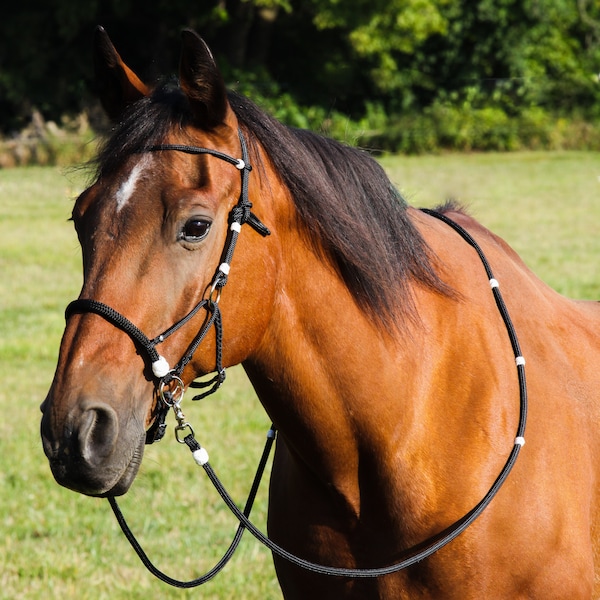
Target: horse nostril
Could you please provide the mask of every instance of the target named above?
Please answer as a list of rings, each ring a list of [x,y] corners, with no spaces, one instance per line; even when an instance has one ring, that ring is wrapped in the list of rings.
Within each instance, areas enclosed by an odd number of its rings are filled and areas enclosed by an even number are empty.
[[[87,408],[81,416],[78,435],[79,449],[81,456],[88,464],[93,465],[108,457],[112,452],[116,443],[118,435],[118,419],[115,411],[109,405],[95,405]]]

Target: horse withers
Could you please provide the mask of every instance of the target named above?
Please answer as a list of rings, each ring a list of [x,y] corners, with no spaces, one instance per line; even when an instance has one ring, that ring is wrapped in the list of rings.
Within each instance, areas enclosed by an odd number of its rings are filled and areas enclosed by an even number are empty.
[[[175,374],[184,388],[200,375],[242,362],[264,408],[279,430],[270,484],[268,530],[273,541],[309,561],[332,566],[365,569],[394,564],[412,549],[443,532],[472,509],[493,484],[514,446],[520,408],[514,353],[479,256],[450,226],[405,204],[377,163],[364,152],[311,133],[282,126],[241,95],[228,92],[209,49],[194,32],[184,31],[178,84],[147,85],[127,67],[102,29],[97,30],[95,64],[101,100],[115,127],[98,155],[96,181],[75,201],[73,219],[83,252],[84,281],[79,300],[69,310],[54,380],[42,408],[42,439],[54,475],[59,484],[91,496],[117,496],[128,491],[162,411],[159,386]],[[600,599],[598,497],[600,390],[600,305],[563,298],[540,281],[504,242],[454,206],[441,211],[471,234],[484,253],[503,292],[526,361],[529,409],[524,445],[512,472],[482,515],[456,539],[426,559],[399,572],[370,579],[317,575],[275,556],[277,573],[285,598]]]

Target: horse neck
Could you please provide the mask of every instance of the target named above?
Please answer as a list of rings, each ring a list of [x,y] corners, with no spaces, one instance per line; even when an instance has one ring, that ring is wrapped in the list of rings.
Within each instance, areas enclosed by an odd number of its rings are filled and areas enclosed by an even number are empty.
[[[378,435],[374,425],[381,416],[378,411],[387,405],[377,402],[376,397],[383,389],[389,397],[389,381],[382,382],[382,367],[394,356],[401,360],[401,353],[411,351],[387,334],[369,309],[358,304],[331,265],[298,228],[294,218],[281,219],[290,223],[278,230],[280,257],[276,297],[266,333],[261,344],[244,365],[262,403],[290,447],[306,463],[313,464],[322,479],[330,481],[346,478],[339,468],[355,473],[361,440]],[[331,451],[335,439],[335,452]]]
[[[492,300],[449,298],[415,285],[413,289],[419,320],[408,324],[402,334],[386,331],[366,307],[357,303],[332,267],[302,239],[296,228],[291,227],[282,238],[278,292],[264,340],[244,365],[261,401],[277,427],[295,463],[305,465],[320,480],[342,492],[355,511],[360,503],[361,471],[368,464],[373,466],[369,487],[408,505],[411,489],[417,497],[446,497],[448,490],[430,489],[434,481],[446,481],[451,488],[458,480],[476,477],[485,466],[484,458],[468,465],[468,473],[455,447],[463,443],[474,456],[486,456],[478,445],[482,439],[503,445],[510,438],[515,407],[506,409],[498,399],[517,397],[509,348],[499,350],[503,367],[499,369],[489,351],[504,334]],[[459,292],[468,294],[468,283],[478,265],[465,246],[436,224],[439,252],[444,244],[456,244],[451,249],[458,257],[452,281],[460,281]],[[492,393],[485,383],[491,380],[500,387]],[[465,493],[463,480],[455,494]],[[482,284],[482,295],[490,291]]]

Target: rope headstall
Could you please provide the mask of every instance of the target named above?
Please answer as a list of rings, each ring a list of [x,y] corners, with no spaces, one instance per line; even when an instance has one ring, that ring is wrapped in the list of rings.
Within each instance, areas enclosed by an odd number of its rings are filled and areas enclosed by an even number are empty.
[[[191,382],[190,387],[210,388],[192,399],[197,400],[215,392],[225,379],[225,371],[222,365],[223,332],[219,301],[230,271],[231,260],[243,223],[249,223],[262,237],[270,234],[269,230],[251,211],[252,205],[248,198],[248,176],[251,169],[244,137],[239,131],[242,159],[236,159],[219,151],[192,146],[172,145],[152,146],[149,151],[177,151],[192,154],[210,154],[235,166],[241,173],[241,190],[238,202],[231,211],[229,221],[230,229],[220,264],[204,298],[185,316],[154,339],[150,339],[134,324],[114,309],[96,300],[86,299],[74,300],[66,309],[66,318],[75,313],[93,312],[99,315],[128,334],[145,352],[156,380],[157,407],[154,422],[147,432],[147,443],[158,441],[164,435],[166,414],[172,409],[176,419],[175,436],[178,443],[188,445],[196,462],[203,468],[225,503],[238,520],[239,525],[231,545],[219,563],[204,576],[188,582],[182,582],[166,576],[151,563],[128,527],[114,497],[108,498],[122,530],[148,569],[163,581],[177,587],[189,588],[202,584],[216,574],[231,557],[245,528],[275,554],[295,565],[315,573],[349,578],[381,577],[412,566],[430,556],[459,536],[477,519],[493,499],[511,471],[525,442],[524,434],[527,414],[527,389],[525,377],[525,360],[522,355],[515,330],[488,262],[480,247],[467,231],[444,215],[428,210],[423,211],[446,223],[476,250],[486,271],[496,304],[507,330],[514,354],[519,384],[520,407],[517,431],[512,449],[503,467],[488,491],[471,510],[439,534],[417,545],[406,558],[392,565],[379,568],[351,569],[316,564],[294,555],[272,541],[249,521],[250,512],[276,433],[274,426],[270,430],[245,509],[240,510],[217,477],[208,461],[208,454],[196,440],[194,433],[181,408],[185,387],[182,377],[183,371],[210,330],[214,325],[216,342],[215,376],[208,382]],[[155,348],[190,320],[202,307],[207,311],[207,317],[182,358],[173,369]]]
[[[472,509],[441,532],[418,544],[405,552],[405,557],[388,566],[372,568],[347,568],[317,564],[295,555],[277,544],[253,524],[249,517],[271,448],[276,438],[276,427],[272,425],[267,435],[267,439],[245,507],[242,511],[220,481],[208,460],[208,454],[195,438],[193,431],[185,419],[177,400],[172,404],[178,423],[176,430],[177,441],[188,446],[196,463],[201,466],[224,502],[237,519],[239,523],[235,536],[223,557],[214,567],[201,577],[188,581],[180,581],[165,574],[150,561],[129,527],[114,497],[108,498],[121,529],[143,563],[151,573],[164,582],[179,588],[190,588],[201,585],[216,575],[230,559],[239,543],[242,533],[246,529],[274,554],[296,566],[313,573],[348,578],[370,578],[386,576],[411,567],[429,557],[461,535],[484,511],[496,495],[509,475],[525,442],[524,434],[526,424],[528,400],[525,373],[525,360],[522,354],[516,332],[496,280],[486,257],[476,241],[465,229],[444,215],[424,208],[423,211],[449,225],[477,252],[485,269],[496,305],[505,326],[513,350],[519,386],[519,419],[513,445],[504,465],[487,492]]]
[[[196,401],[214,393],[226,379],[225,370],[222,364],[223,331],[221,313],[219,307],[222,289],[226,285],[236,244],[243,224],[247,223],[263,237],[270,235],[270,231],[251,210],[252,206],[248,195],[250,166],[247,146],[243,134],[238,130],[242,157],[238,159],[219,151],[208,148],[174,144],[162,144],[149,147],[149,152],[174,151],[196,155],[207,154],[228,162],[241,172],[241,187],[238,201],[231,211],[229,218],[229,230],[222,256],[222,260],[208,288],[208,294],[185,316],[155,338],[150,339],[134,324],[119,312],[104,303],[91,299],[78,299],[68,305],[65,312],[66,319],[76,313],[90,312],[100,316],[129,335],[144,351],[150,363],[152,373],[156,380],[156,391],[157,401],[153,423],[146,432],[146,444],[161,440],[166,429],[165,421],[169,410],[173,409],[177,423],[175,430],[175,438],[180,443],[193,432],[181,409],[181,403],[185,390],[182,374],[199,346],[206,337],[211,328],[215,328],[215,376],[207,381],[192,381],[188,387],[206,390],[191,398]],[[203,324],[179,362],[172,368],[164,356],[158,353],[156,347],[193,318],[202,308],[208,313]]]

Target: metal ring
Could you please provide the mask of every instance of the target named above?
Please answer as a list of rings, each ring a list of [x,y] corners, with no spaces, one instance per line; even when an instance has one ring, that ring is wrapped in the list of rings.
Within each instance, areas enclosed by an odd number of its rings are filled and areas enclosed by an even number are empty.
[[[178,404],[182,399],[185,392],[185,386],[181,378],[175,375],[171,375],[171,379],[167,382],[163,379],[161,379],[159,387],[159,395],[164,404],[169,407],[172,407]],[[174,390],[164,389],[174,383],[175,385]],[[164,395],[168,394],[169,398]]]
[[[216,278],[211,287],[208,297],[208,301],[216,305],[219,303],[221,296],[221,286],[219,286],[219,278]],[[216,290],[216,298],[212,298]]]

